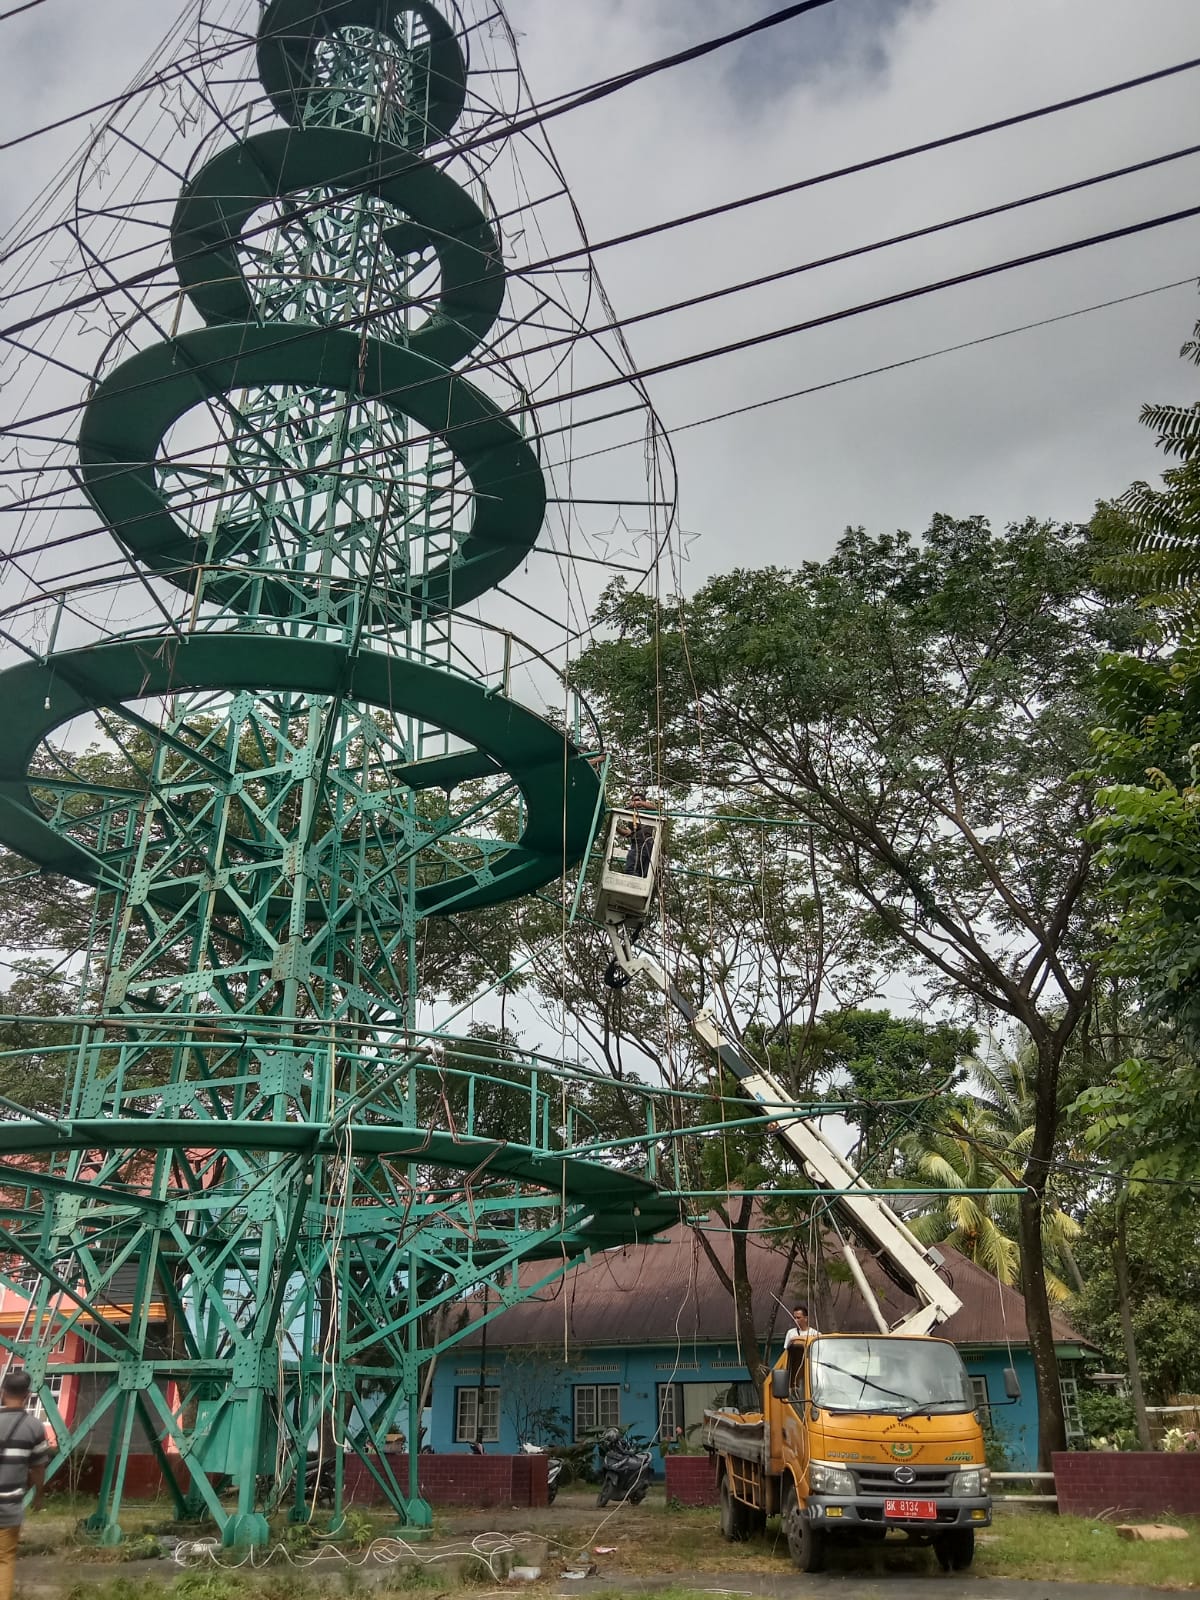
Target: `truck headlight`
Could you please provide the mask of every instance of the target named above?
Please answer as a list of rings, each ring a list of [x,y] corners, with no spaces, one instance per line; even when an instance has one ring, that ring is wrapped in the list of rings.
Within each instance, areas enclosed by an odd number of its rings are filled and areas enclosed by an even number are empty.
[[[854,1477],[849,1470],[827,1463],[814,1461],[809,1464],[809,1483],[811,1493],[852,1496],[855,1491]]]
[[[975,1498],[987,1493],[990,1485],[990,1469],[976,1467],[956,1472],[951,1482],[951,1493],[954,1497],[965,1498]]]

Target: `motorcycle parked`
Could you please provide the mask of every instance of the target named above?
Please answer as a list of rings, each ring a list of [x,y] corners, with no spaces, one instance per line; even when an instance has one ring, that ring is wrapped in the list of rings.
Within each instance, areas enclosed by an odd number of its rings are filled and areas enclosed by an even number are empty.
[[[548,1504],[554,1504],[560,1480],[563,1474],[564,1464],[562,1459],[550,1454],[547,1447],[526,1441],[521,1448],[524,1453],[542,1455],[549,1455],[547,1471]]]
[[[649,1450],[637,1450],[615,1429],[608,1429],[599,1440],[601,1460],[601,1479],[597,1507],[603,1508],[612,1500],[633,1505],[640,1504],[645,1497],[649,1484],[653,1457]]]

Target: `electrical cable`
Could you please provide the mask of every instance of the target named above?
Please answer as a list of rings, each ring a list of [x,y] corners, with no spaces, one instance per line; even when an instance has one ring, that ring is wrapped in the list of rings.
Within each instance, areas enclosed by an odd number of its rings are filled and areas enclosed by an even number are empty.
[[[1193,276],[1016,326],[870,368],[676,424],[672,429],[673,435],[879,375],[885,374],[1004,338],[1031,331],[1182,287],[1194,287],[1197,281]],[[23,555],[36,555],[53,548],[101,536],[108,529],[99,527],[80,533],[64,536],[24,550]],[[593,459],[644,442],[641,435],[573,457],[578,461]],[[499,591],[549,621],[555,621],[546,612],[501,587]],[[605,421],[641,407],[627,407],[599,418],[571,423],[571,427],[586,427],[590,421]],[[63,580],[97,570],[94,564],[59,576]],[[620,564],[595,558],[601,564],[622,571]],[[543,439],[568,429],[544,429]],[[128,578],[104,579],[99,587],[112,582],[128,582]],[[63,591],[49,590],[43,594],[52,600]],[[592,559],[573,553],[571,560]],[[124,557],[104,565],[124,564]],[[530,554],[549,554],[537,547]],[[630,566],[629,571],[643,571]]]
[[[798,2],[753,23],[667,56],[659,58],[623,73],[564,94],[557,104],[494,132],[478,135],[457,145],[451,153],[463,153],[497,141],[510,138],[526,129],[584,105],[590,104],[658,73],[689,62],[752,35],[834,2],[830,0],[798,0]],[[123,93],[0,143],[0,151],[12,148],[113,106],[125,103],[130,96]],[[253,47],[257,41],[250,39],[215,51],[210,57],[189,61],[188,66],[206,66]],[[142,93],[179,74],[184,67],[175,64],[134,92]]]
[[[832,2],[832,0],[802,0],[742,27],[709,39],[647,64],[609,77],[579,91],[566,91],[540,103],[556,116],[559,109],[567,109],[562,102],[579,103],[583,96],[599,98],[618,89],[630,86],[658,72],[699,59],[714,51],[779,25]],[[509,24],[510,37],[514,37]]]
[[[207,66],[253,47],[254,41],[249,40],[215,50],[211,55],[191,57],[184,63],[174,63],[143,83],[117,95],[0,143],[0,151],[14,148],[43,135],[95,115],[100,111],[127,104],[135,95],[142,94],[177,79],[188,70]]]
[[[0,23],[44,4],[45,0],[24,0],[26,2],[0,14]]]
[[[726,297],[786,280],[821,268],[855,259],[898,245],[929,237],[967,224],[1008,213],[1045,200],[1080,191],[1200,153],[1200,144],[1194,144],[1162,155],[918,228],[788,267],[633,314],[601,326],[588,328],[587,335],[592,338],[663,316],[690,309]],[[525,358],[558,347],[565,341],[560,338],[521,350]],[[488,363],[482,362],[470,370],[488,370]]]
[[[652,237],[673,229],[722,216],[740,209],[874,169],[1106,98],[1199,67],[1200,57],[1063,100],[820,173],[640,228],[527,264],[521,271],[526,274],[585,256],[590,258],[600,251]],[[0,337],[22,332],[40,322],[92,304],[100,297],[93,293],[70,300],[46,314],[19,321],[0,331]],[[167,262],[121,280],[122,288],[150,282],[171,269],[172,263]],[[287,221],[327,207],[327,198],[289,209]],[[241,237],[244,241],[277,228],[279,222],[271,221],[244,231]],[[340,189],[338,197],[345,200],[369,189],[369,182]],[[187,260],[203,252],[198,248],[181,259]]]
[[[1198,205],[977,268],[850,306],[642,367],[632,374],[599,380],[557,396],[532,399],[518,409],[500,413],[512,419],[536,413],[575,399],[604,392],[627,383],[676,371],[871,312],[986,279],[1008,271],[1070,255],[1089,248],[1133,236],[1200,215]],[[448,440],[456,431],[453,425],[440,433],[417,434],[407,441],[407,447]],[[77,406],[57,408],[9,426],[32,426],[77,410]],[[224,491],[186,501],[187,510],[227,498]],[[354,460],[362,463],[392,449],[390,445],[363,453]],[[264,478],[256,484],[258,490],[287,481],[290,473],[276,478]],[[152,381],[126,389],[126,395],[153,386]],[[572,422],[574,428],[607,418],[590,418]],[[65,536],[69,542],[85,536],[78,534]],[[202,372],[206,363],[195,363],[197,373]],[[306,332],[293,336],[302,339],[310,335]]]
[[[1036,330],[1098,311],[1129,303],[1181,287],[1195,287],[1198,278],[1194,275],[1157,286],[1001,330],[909,357],[743,405],[672,425],[673,435],[874,376],[884,374],[1021,333]],[[584,460],[635,444],[640,440],[633,439],[574,459]]]

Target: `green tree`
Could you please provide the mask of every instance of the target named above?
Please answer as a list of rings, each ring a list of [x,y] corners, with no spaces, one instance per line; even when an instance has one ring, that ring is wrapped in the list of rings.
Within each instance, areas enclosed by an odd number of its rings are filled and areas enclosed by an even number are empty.
[[[727,805],[706,794],[695,806],[683,803],[666,818],[667,842],[648,945],[691,1005],[713,1007],[727,1035],[776,1076],[801,1103],[821,1100],[820,1007],[854,1006],[877,988],[873,955],[851,897],[816,871],[811,828],[779,824],[768,812]],[[732,1082],[719,1094],[716,1059],[645,978],[614,988],[605,983],[611,942],[586,916],[567,926],[562,904],[549,898],[522,910],[522,930],[543,1002],[568,1037],[613,1077],[606,1117],[613,1117],[637,1081],[665,1085],[659,1101],[659,1177],[669,1186],[712,1192],[712,1209],[695,1231],[699,1250],[732,1299],[748,1373],[762,1379],[775,1305],[756,1303],[747,1260],[748,1241],[763,1221],[763,1205],[797,1184],[797,1174],[761,1129],[696,1135],[698,1126],[739,1120],[755,1113]],[[610,802],[617,806],[623,787],[645,787],[634,747],[623,746],[618,734],[609,747],[619,777],[610,780]],[[798,1250],[782,1242],[777,1293],[783,1293]],[[806,1206],[775,1207],[774,1227],[806,1217]],[[630,1134],[646,1123],[641,1098]]]
[[[967,1077],[966,1061],[975,1051],[979,1039],[974,1029],[943,1021],[929,1023],[920,1018],[895,1016],[888,1010],[854,1009],[823,1016],[813,1044],[822,1074],[827,1075],[829,1096],[858,1102],[846,1114],[859,1133],[856,1162],[860,1170],[872,1164],[882,1177],[890,1171],[898,1140],[915,1129],[936,1126],[944,1113],[946,1097],[955,1094]]]
[[[707,794],[670,817],[652,937],[655,955],[692,1005],[712,1005],[726,1033],[779,1079],[802,1104],[822,1098],[821,1007],[854,1006],[877,987],[872,953],[851,898],[820,871],[809,828],[777,824],[768,810],[723,804]],[[544,1003],[614,1081],[607,1098],[619,1105],[625,1087],[641,1079],[666,1086],[659,1104],[660,1176],[667,1185],[712,1193],[711,1210],[696,1229],[697,1247],[733,1301],[739,1342],[752,1378],[762,1379],[775,1305],[756,1303],[748,1269],[748,1241],[771,1204],[773,1225],[789,1230],[807,1220],[807,1206],[776,1203],[777,1192],[797,1187],[796,1174],[761,1128],[697,1134],[697,1128],[754,1115],[732,1081],[716,1094],[717,1063],[654,986],[643,979],[612,989],[603,980],[612,952],[605,934],[585,919],[566,927],[561,904],[546,901],[522,912],[521,924]],[[637,755],[617,737],[613,754],[619,772],[637,774]],[[782,1295],[799,1246],[782,1242],[778,1291]],[[637,1127],[645,1125],[640,1098]]]
[[[1008,1285],[1022,1285],[1022,1261],[1018,1241],[1019,1204],[1022,1186],[1018,1178],[1032,1140],[1032,1125],[1013,1128],[984,1100],[964,1096],[943,1118],[942,1126],[920,1130],[903,1140],[910,1171],[924,1183],[946,1190],[946,1199],[911,1220],[913,1231],[926,1243],[947,1243]],[[1042,1246],[1047,1292],[1057,1303],[1071,1299],[1079,1280],[1071,1248],[1080,1231],[1078,1222],[1048,1194],[1042,1210]],[[973,1189],[994,1191],[976,1194],[964,1192]]]
[[[1064,1052],[1087,1009],[1096,971],[1091,904],[1094,845],[1081,832],[1091,813],[1088,731],[1096,722],[1096,669],[1100,652],[1129,642],[1132,619],[1096,591],[1090,546],[1073,531],[1031,521],[995,535],[984,520],[937,518],[924,539],[849,532],[829,561],[792,570],[739,571],[710,581],[692,599],[663,602],[614,584],[595,618],[607,636],[582,654],[576,676],[627,749],[649,750],[650,766],[678,793],[707,792],[810,822],[829,881],[853,896],[887,960],[920,971],[930,994],[983,1017],[1009,1017],[1025,1031],[1038,1060],[1032,1137],[1021,1174],[1018,1226],[1030,1342],[1038,1384],[1042,1459],[1065,1438],[1042,1254],[1043,1211],[1060,1117],[1059,1074]]]
[[[913,1224],[919,1235],[932,1243],[944,1239],[1009,1284],[1023,1285],[1017,1231],[1020,1176],[1033,1140],[1036,1109],[1036,1056],[1026,1040],[1017,1050],[1005,1049],[1001,1041],[991,1040],[987,1053],[971,1060],[969,1089],[931,1128],[919,1127],[906,1142],[906,1152],[914,1169],[930,1183],[947,1189],[947,1202]],[[1072,1167],[1056,1168],[1047,1186],[1043,1216],[1042,1243],[1048,1294],[1061,1303],[1082,1287],[1082,1277],[1071,1247],[1080,1227],[1072,1211],[1079,1208],[1081,1184]],[[1071,1084],[1091,1069],[1095,1018],[1091,1016],[1075,1036],[1062,1064],[1062,1101],[1070,1101]],[[1069,1121],[1060,1131],[1057,1154],[1084,1156]],[[972,1197],[953,1190],[993,1188],[997,1193]]]
[[[1136,482],[1116,504],[1099,506],[1094,524],[1107,582],[1142,605],[1146,624],[1138,648],[1107,656],[1100,678],[1103,724],[1095,735],[1097,766],[1107,785],[1098,792],[1098,815],[1089,832],[1107,872],[1113,972],[1134,982],[1150,1023],[1145,1047],[1124,1059],[1086,1101],[1096,1138],[1115,1132],[1134,1157],[1132,1176],[1200,1174],[1200,1078],[1192,1064],[1200,1049],[1200,612],[1200,409],[1200,403],[1189,406],[1147,406],[1141,416],[1174,461],[1157,486]],[[1199,323],[1181,355],[1200,366]]]
[[[1160,486],[1136,481],[1114,505],[1100,505],[1094,523],[1094,532],[1104,547],[1106,576],[1120,592],[1140,596],[1150,605],[1177,618],[1182,632],[1193,633],[1200,599],[1200,402],[1191,405],[1151,404],[1142,408],[1141,421],[1157,435],[1159,446],[1178,463],[1164,472]],[[1181,357],[1200,367],[1200,320],[1180,352]]]
[[[1120,1205],[1127,1205],[1125,1232],[1132,1322],[1143,1380],[1150,1403],[1169,1403],[1172,1394],[1200,1392],[1200,1212],[1191,1193],[1170,1183],[1144,1185],[1123,1196],[1115,1189],[1095,1196],[1085,1218],[1077,1251],[1086,1286],[1071,1307],[1072,1322],[1104,1351],[1108,1361],[1119,1364],[1127,1352],[1121,1322],[1114,1245],[1118,1235]]]
[[[964,1062],[975,1041],[974,1030],[858,1008],[821,1015],[803,1037],[767,1037],[761,1023],[749,1030],[744,1041],[752,1058],[761,1061],[802,1100],[808,1100],[818,1113],[823,1102],[847,1106],[844,1115],[859,1133],[858,1169],[883,1185],[888,1180],[902,1127],[925,1124],[937,1100],[965,1076]],[[737,1191],[737,1199],[717,1202],[714,1210],[731,1235],[730,1266],[727,1270],[707,1237],[700,1237],[714,1271],[734,1300],[741,1346],[752,1381],[761,1384],[768,1368],[775,1306],[755,1305],[748,1270],[748,1241],[757,1228],[778,1247],[778,1298],[793,1277],[809,1286],[792,1293],[819,1301],[824,1280],[843,1282],[850,1276],[843,1260],[824,1261],[825,1232],[830,1228],[823,1203],[787,1193],[808,1183],[785,1147],[760,1125],[713,1132],[696,1141],[694,1169],[709,1191]],[[710,1101],[703,1110],[706,1121],[714,1124],[746,1114],[733,1077],[724,1077],[723,1099]],[[819,1324],[822,1313],[818,1303],[813,1312]]]

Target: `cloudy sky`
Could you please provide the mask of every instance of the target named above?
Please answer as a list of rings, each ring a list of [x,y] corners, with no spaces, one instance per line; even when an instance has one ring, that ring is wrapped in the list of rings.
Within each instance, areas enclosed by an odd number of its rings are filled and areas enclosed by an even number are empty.
[[[826,553],[845,525],[922,529],[934,512],[1085,519],[1094,501],[1157,469],[1158,457],[1136,414],[1143,401],[1193,398],[1195,373],[1177,355],[1199,309],[1188,286],[696,429],[681,426],[703,417],[1200,273],[1200,218],[653,378],[658,413],[676,433],[681,527],[696,535],[686,582],[737,563],[789,562]],[[593,241],[1200,55],[1200,8],[1191,0],[837,0],[820,10],[555,120],[547,127]],[[618,315],[625,315],[1200,142],[1198,71],[1031,124],[602,253],[597,260]],[[646,366],[1014,256],[1185,207],[1194,200],[1200,156],[1155,170],[630,328],[633,359]],[[111,95],[137,73],[169,17],[158,0],[47,1],[0,26],[0,104],[4,139]],[[507,0],[531,92],[542,101],[766,14],[763,0]],[[77,146],[87,122],[6,151],[1,220],[7,224]],[[595,497],[637,493],[641,446],[582,467],[575,489]],[[578,451],[638,435],[628,421],[575,436]],[[493,25],[476,30],[475,62],[504,54]],[[582,534],[603,537],[613,511],[580,512]],[[489,0],[466,0],[465,15],[477,22],[495,11]],[[533,230],[509,247],[539,250]],[[631,507],[625,519],[634,529],[648,520]]]
[[[1198,275],[1200,219],[1192,220],[652,378],[651,396],[675,443],[681,528],[691,537],[685,585],[737,564],[791,563],[827,554],[845,525],[921,530],[935,513],[1084,520],[1095,502],[1161,466],[1137,412],[1146,400],[1193,400],[1197,375],[1177,354],[1200,310],[1193,284],[697,428],[698,419]],[[1200,6],[1193,0],[835,0],[826,8],[554,120],[546,127],[591,240],[598,240],[1200,56]],[[599,254],[598,263],[617,315],[627,317],[735,282],[1200,143],[1200,69],[1074,111]],[[633,361],[648,366],[1194,204],[1200,155],[1158,169],[701,307],[639,323],[627,331]],[[0,143],[111,96],[136,77],[173,14],[160,0],[48,0],[0,25]],[[770,0],[506,0],[532,98],[542,102],[765,15]],[[561,438],[551,452],[558,487],[587,498],[630,500],[613,537],[614,507],[581,505],[575,513],[576,548],[639,552],[645,463],[637,417],[592,427],[586,419],[623,398],[606,394],[576,408],[578,465],[568,479]],[[58,176],[98,117],[1,151],[0,230],[31,208],[34,222],[55,219],[64,195]],[[569,611],[555,594],[562,577],[547,560],[522,577],[521,593],[578,622],[606,575],[602,566],[578,569]],[[512,264],[578,242],[559,204],[508,235]],[[4,399],[37,408],[76,400],[82,384],[32,359]],[[500,205],[552,188],[544,160],[526,146],[493,171]],[[491,0],[462,0],[479,63],[508,61]],[[183,170],[195,153],[196,129],[167,126],[154,150]],[[88,329],[72,324],[56,330],[58,358],[91,369]],[[52,277],[74,248],[62,237],[36,251],[36,272]],[[594,380],[603,370],[584,350],[559,376],[563,386]],[[252,19],[253,0],[208,0],[208,16]],[[169,206],[179,184],[158,167],[147,191]],[[511,104],[512,75],[494,80]],[[70,524],[51,514],[41,532]],[[66,570],[57,556],[41,576]]]
[[[703,533],[694,561],[705,572],[748,560],[788,562],[826,552],[845,524],[922,529],[933,512],[1085,519],[1094,501],[1158,467],[1151,440],[1136,420],[1144,400],[1194,398],[1196,374],[1176,354],[1199,310],[1193,288],[1184,288],[677,436],[683,525]],[[1200,54],[1200,8],[1189,0],[1012,0],[999,6],[980,0],[837,0],[834,5],[559,120],[553,134],[593,236],[597,238],[1096,88]],[[600,264],[618,310],[625,314],[1200,142],[1200,100],[1194,73],[875,173],[842,181],[605,254]],[[654,379],[654,399],[670,425],[1183,278],[1200,270],[1200,219]],[[631,329],[630,344],[645,365],[1195,203],[1200,157],[1135,177]],[[661,55],[767,11],[763,4],[513,0],[525,65],[540,95]]]

